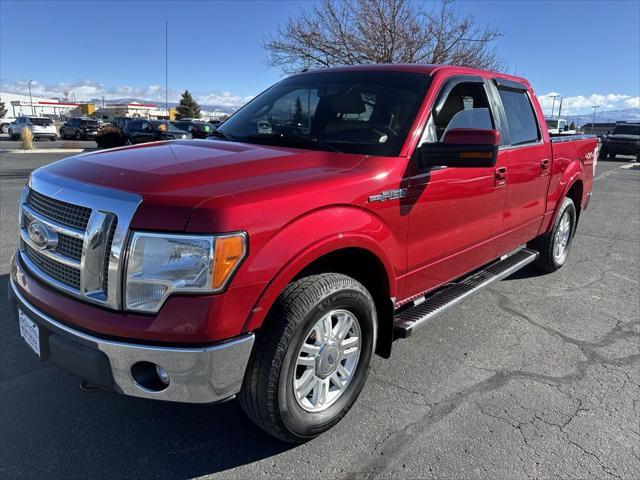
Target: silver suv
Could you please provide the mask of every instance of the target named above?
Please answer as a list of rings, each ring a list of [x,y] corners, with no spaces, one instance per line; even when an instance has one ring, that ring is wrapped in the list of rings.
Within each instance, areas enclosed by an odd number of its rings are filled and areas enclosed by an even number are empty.
[[[43,138],[47,138],[52,141],[56,140],[58,135],[55,127],[50,119],[45,117],[27,116],[17,118],[8,128],[8,132],[11,138],[15,140],[20,138],[23,129],[28,127],[31,131],[35,140]]]

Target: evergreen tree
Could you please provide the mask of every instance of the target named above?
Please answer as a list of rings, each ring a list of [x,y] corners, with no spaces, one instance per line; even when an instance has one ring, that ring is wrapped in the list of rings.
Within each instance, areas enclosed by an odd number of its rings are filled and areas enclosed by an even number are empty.
[[[0,102],[0,118],[4,118],[7,113],[7,109],[5,107],[5,103],[1,101]]]
[[[576,127],[574,122],[572,121],[569,127],[569,130],[576,130]]]
[[[180,101],[176,109],[176,119],[187,118],[200,118],[201,116],[200,106],[197,103],[193,98],[188,90],[186,90],[182,93]]]

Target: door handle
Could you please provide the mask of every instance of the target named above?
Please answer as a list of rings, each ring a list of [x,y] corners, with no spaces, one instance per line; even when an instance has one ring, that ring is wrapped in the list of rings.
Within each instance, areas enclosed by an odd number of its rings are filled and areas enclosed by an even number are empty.
[[[541,175],[545,175],[548,173],[550,165],[550,160],[548,159],[543,159],[541,162],[540,166],[541,168]]]
[[[507,168],[505,167],[500,167],[495,170],[494,179],[494,186],[497,187],[501,187],[505,185],[507,181]]]

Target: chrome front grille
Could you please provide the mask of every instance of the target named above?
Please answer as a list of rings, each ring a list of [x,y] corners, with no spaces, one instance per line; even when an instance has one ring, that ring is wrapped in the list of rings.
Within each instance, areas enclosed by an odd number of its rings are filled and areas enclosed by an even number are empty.
[[[138,195],[80,183],[52,175],[42,169],[34,172],[23,192],[20,211],[21,259],[33,274],[49,285],[90,302],[98,303],[111,308],[121,308],[120,280],[122,275],[121,255],[132,217],[141,200]]]
[[[27,198],[27,203],[32,209],[48,218],[58,222],[64,225],[84,230],[88,224],[91,213],[91,209],[51,198],[30,189]]]
[[[80,291],[80,269],[68,266],[58,262],[38,252],[39,251],[27,245],[25,247],[25,252],[29,259],[39,268],[44,272],[53,278],[74,289]]]

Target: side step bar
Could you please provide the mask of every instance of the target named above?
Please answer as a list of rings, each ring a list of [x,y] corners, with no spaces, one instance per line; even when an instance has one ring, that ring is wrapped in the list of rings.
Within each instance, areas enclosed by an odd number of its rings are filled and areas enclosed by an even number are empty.
[[[538,258],[538,252],[524,248],[510,255],[499,260],[476,272],[453,283],[448,284],[433,293],[429,294],[413,306],[403,310],[394,317],[394,337],[399,338],[405,338],[410,336],[414,329],[424,325],[439,314],[487,286],[510,275]]]

